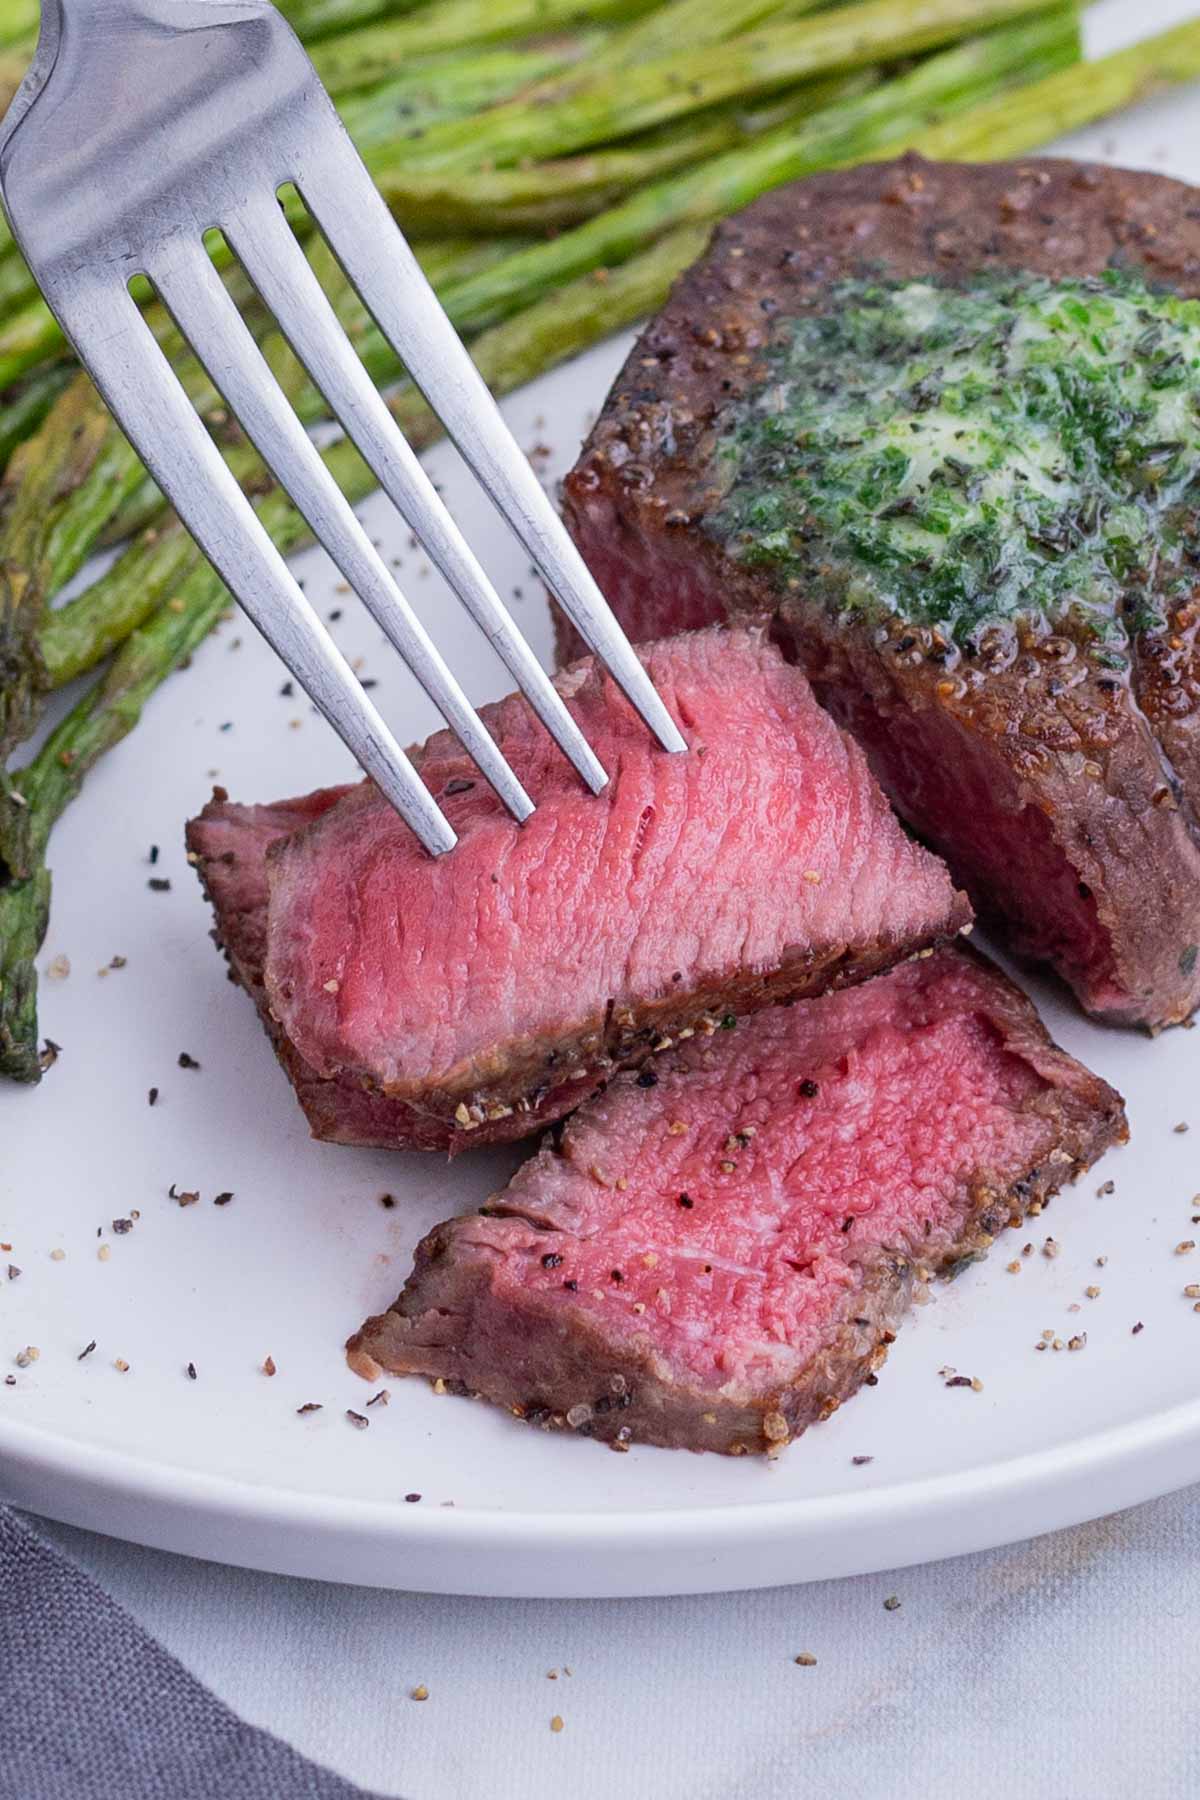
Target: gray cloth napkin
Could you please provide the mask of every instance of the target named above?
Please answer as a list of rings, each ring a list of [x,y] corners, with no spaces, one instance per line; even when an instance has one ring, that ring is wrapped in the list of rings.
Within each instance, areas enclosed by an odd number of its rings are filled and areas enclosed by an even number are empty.
[[[360,1789],[303,1758],[279,1740],[239,1719],[109,1598],[91,1579],[13,1512],[0,1506],[0,1800],[373,1800]]]

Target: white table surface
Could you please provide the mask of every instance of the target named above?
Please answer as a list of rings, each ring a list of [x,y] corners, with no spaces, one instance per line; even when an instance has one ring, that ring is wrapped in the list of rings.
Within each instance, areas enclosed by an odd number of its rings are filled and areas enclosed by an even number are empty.
[[[1007,1549],[889,1574],[736,1595],[629,1601],[522,1602],[405,1595],[275,1578],[190,1561],[58,1526],[47,1528],[184,1663],[241,1714],[372,1791],[419,1800],[897,1800],[1179,1800],[1200,1793],[1200,1747],[1195,1700],[1200,1660],[1200,1488],[1125,1513]],[[408,1697],[418,1683],[430,1690],[423,1704]],[[815,1668],[795,1665],[800,1652],[817,1656]]]
[[[1194,1701],[1200,1672],[1200,1488],[1119,1515],[1004,1550],[892,1574],[748,1594],[654,1601],[510,1602],[404,1595],[275,1578],[190,1561],[58,1526],[46,1529],[180,1659],[238,1712],[370,1790],[429,1800],[790,1800],[811,1794],[838,1800],[960,1799],[1159,1800],[1200,1793],[1200,1745]],[[1200,179],[1200,93],[1194,87],[1063,142],[1066,150]],[[1195,0],[1104,0],[1087,20],[1092,49],[1106,49],[1196,13]],[[430,1689],[423,1704],[408,1697],[418,1683]],[[795,1665],[800,1652],[816,1655],[815,1668]]]

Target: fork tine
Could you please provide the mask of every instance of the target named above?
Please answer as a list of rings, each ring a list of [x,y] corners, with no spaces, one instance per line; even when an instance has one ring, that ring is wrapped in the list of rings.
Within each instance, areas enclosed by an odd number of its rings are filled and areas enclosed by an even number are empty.
[[[594,793],[603,787],[608,777],[562,699],[514,623],[363,366],[278,205],[272,202],[247,206],[225,224],[225,236],[303,364],[384,489],[489,640],[544,725]]]
[[[495,403],[335,114],[317,157],[295,177],[295,185],[360,296],[459,449],[527,549],[569,617],[665,749],[683,752],[685,742],[527,461],[512,438]]]
[[[456,835],[333,643],[226,466],[127,289],[119,281],[95,282],[84,288],[62,285],[47,292],[61,323],[99,391],[181,519],[253,621],[366,771],[432,855],[452,849]]]
[[[146,273],[217,387],[283,488],[365,604],[513,816],[522,821],[533,812],[533,804],[404,597],[267,366],[200,241],[180,237],[148,259]]]

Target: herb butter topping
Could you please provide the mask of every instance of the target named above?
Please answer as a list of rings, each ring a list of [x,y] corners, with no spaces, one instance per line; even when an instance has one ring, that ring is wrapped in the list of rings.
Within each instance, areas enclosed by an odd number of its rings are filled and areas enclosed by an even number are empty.
[[[940,626],[964,646],[984,624],[1025,617],[1099,641],[1105,661],[1118,660],[1128,634],[1158,623],[1168,602],[1192,591],[1200,558],[1200,303],[1153,291],[1129,273],[1112,271],[1103,276],[1055,281],[1026,274],[982,275],[954,288],[923,282],[842,284],[825,311],[783,322],[766,354],[767,374],[729,418],[718,451],[723,498],[708,525],[740,560],[768,566],[840,607]]]

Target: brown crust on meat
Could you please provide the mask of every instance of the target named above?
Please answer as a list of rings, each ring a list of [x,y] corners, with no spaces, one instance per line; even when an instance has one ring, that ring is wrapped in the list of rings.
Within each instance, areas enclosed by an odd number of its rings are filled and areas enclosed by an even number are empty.
[[[455,1259],[455,1239],[462,1220],[437,1225],[418,1246],[413,1274],[390,1311],[367,1320],[346,1346],[350,1367],[370,1381],[382,1373],[427,1375],[463,1392],[481,1393],[521,1418],[548,1428],[574,1428],[602,1441],[633,1441],[731,1454],[767,1453],[835,1411],[881,1366],[918,1283],[954,1273],[984,1255],[1004,1226],[1015,1225],[1127,1135],[1123,1104],[1114,1090],[1052,1043],[1030,1001],[997,970],[988,967],[994,996],[987,1014],[1005,1049],[1028,1063],[1051,1084],[1030,1102],[1046,1123],[1036,1160],[1017,1169],[971,1171],[961,1178],[967,1204],[963,1224],[953,1241],[918,1259],[909,1247],[879,1251],[853,1296],[853,1310],[832,1341],[785,1390],[716,1396],[675,1379],[651,1344],[614,1346],[585,1314],[531,1296],[518,1317],[491,1289],[484,1261]],[[583,1426],[569,1427],[567,1415],[582,1404],[590,1409]]]
[[[939,827],[939,799],[914,780],[904,733],[929,723],[946,756],[984,759],[997,805],[1010,815],[1039,813],[1110,942],[1112,965],[1097,985],[1063,953],[1059,965],[1097,1012],[1117,1023],[1170,1023],[1189,1015],[1200,998],[1200,917],[1200,850],[1188,789],[1200,811],[1199,692],[1192,611],[1174,625],[1171,644],[1142,637],[1131,684],[1104,672],[1068,634],[1026,634],[1014,648],[982,653],[964,681],[947,681],[935,648],[899,623],[884,645],[838,627],[818,604],[774,590],[769,574],[734,563],[698,526],[717,495],[707,485],[711,445],[724,408],[756,381],[775,318],[822,306],[832,284],[861,275],[951,278],[976,269],[1025,269],[1053,276],[1092,274],[1118,261],[1187,296],[1200,296],[1200,194],[1164,176],[1048,159],[989,165],[930,164],[913,156],[810,178],[767,196],[717,230],[708,256],[686,273],[631,355],[564,490],[567,521],[629,630],[638,636],[664,629],[656,589],[680,626],[724,618],[776,620],[821,696],[862,739],[882,780],[912,825],[954,856]],[[1000,897],[1015,949],[1026,950],[1019,921]],[[986,917],[988,895],[972,895]]]

